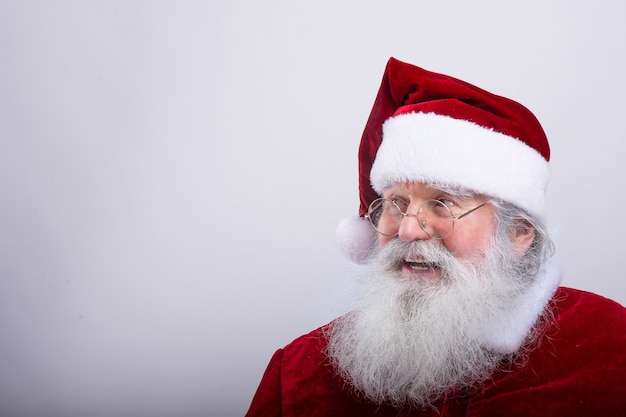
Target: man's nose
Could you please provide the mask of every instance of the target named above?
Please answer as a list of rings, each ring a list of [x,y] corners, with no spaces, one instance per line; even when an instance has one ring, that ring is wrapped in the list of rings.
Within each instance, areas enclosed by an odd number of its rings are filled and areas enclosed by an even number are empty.
[[[398,232],[398,238],[405,242],[409,242],[417,240],[427,240],[432,239],[430,235],[424,231],[419,222],[425,220],[421,220],[414,214],[409,214],[404,216],[400,224]]]

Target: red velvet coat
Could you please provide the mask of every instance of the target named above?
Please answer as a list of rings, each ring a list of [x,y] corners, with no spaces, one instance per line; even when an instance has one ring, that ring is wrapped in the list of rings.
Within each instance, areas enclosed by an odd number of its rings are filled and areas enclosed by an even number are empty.
[[[405,416],[503,416],[511,417],[564,416],[626,416],[626,309],[612,301],[594,294],[561,287],[554,296],[554,319],[546,330],[538,348],[533,351],[525,365],[508,372],[497,372],[481,391],[467,396],[452,396],[439,402],[436,410],[402,410],[386,406],[378,406],[355,397],[341,379],[334,374],[323,353],[326,343],[321,328],[297,339],[284,348],[277,351],[271,360],[251,404],[247,417],[378,416],[400,417]]]

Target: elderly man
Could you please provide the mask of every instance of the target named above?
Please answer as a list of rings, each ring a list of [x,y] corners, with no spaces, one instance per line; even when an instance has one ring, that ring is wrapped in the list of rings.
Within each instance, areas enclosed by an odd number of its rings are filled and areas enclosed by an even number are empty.
[[[359,218],[344,221],[337,232],[342,248],[353,260],[366,263],[354,310],[325,326],[299,338],[273,355],[247,415],[263,417],[284,416],[573,416],[626,415],[626,309],[614,302],[590,293],[559,287],[561,275],[551,260],[554,249],[545,227],[545,201],[550,151],[544,131],[532,113],[518,103],[447,76],[430,72],[390,58],[376,100],[362,138],[359,161],[361,207]]]

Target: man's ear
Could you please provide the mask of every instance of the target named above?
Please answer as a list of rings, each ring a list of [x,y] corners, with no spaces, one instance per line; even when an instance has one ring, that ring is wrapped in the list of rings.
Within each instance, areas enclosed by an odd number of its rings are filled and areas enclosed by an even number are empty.
[[[510,238],[512,243],[516,250],[516,254],[518,258],[521,258],[528,250],[533,243],[536,231],[534,227],[529,223],[525,221],[521,221],[510,228],[509,232]]]

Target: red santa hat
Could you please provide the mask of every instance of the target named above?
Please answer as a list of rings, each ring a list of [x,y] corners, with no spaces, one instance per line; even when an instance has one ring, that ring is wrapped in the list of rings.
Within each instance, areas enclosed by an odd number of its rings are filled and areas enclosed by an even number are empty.
[[[385,188],[396,182],[417,181],[435,184],[458,186],[510,202],[543,220],[545,214],[546,189],[549,178],[550,149],[546,136],[539,122],[527,108],[512,100],[491,93],[465,82],[448,76],[431,72],[391,58],[388,62],[377,97],[362,136],[359,152],[359,179],[360,201],[359,217],[345,219],[338,227],[337,236],[340,247],[346,256],[358,263],[366,261],[376,244],[377,234],[364,217],[371,202],[380,196]]]

